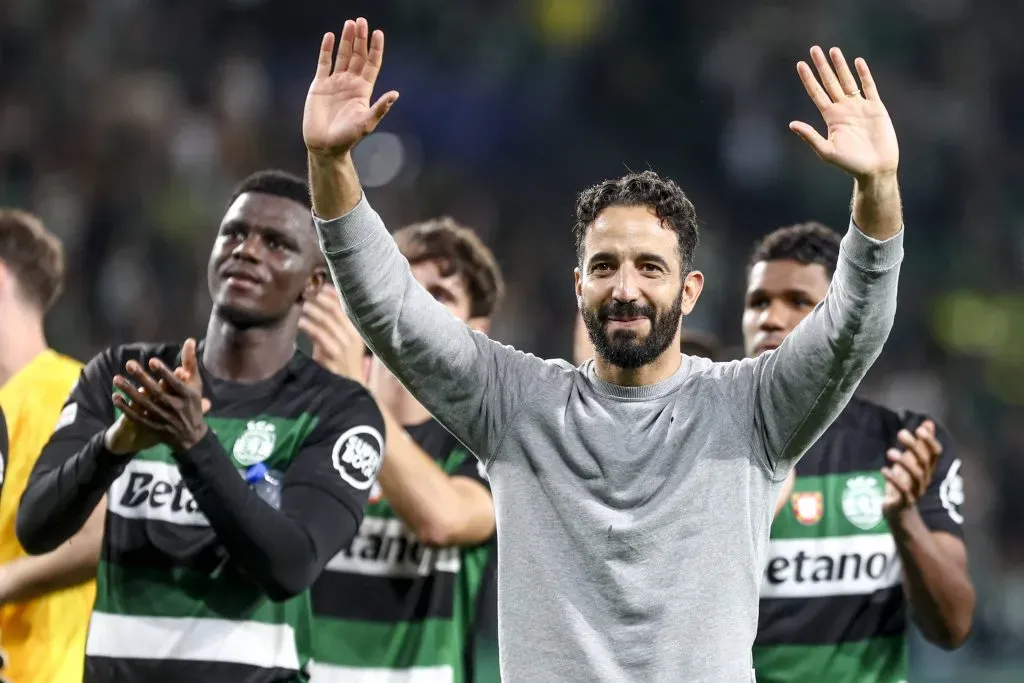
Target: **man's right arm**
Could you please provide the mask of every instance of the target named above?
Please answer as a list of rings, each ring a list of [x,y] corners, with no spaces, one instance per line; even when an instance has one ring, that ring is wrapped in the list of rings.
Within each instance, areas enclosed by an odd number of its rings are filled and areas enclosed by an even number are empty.
[[[113,406],[110,399],[115,365],[112,350],[97,356],[85,367],[62,412],[55,430],[36,463],[20,502],[15,530],[19,541],[28,553],[35,555],[53,551],[79,531],[99,504],[112,482],[120,475],[129,459],[110,454],[104,443],[105,432],[114,420]]]
[[[318,234],[335,282],[356,327],[372,351],[429,411],[485,461],[489,460],[514,416],[540,360],[496,343],[455,317],[416,281],[404,256],[363,194],[350,156],[327,162],[310,155],[310,181]],[[338,216],[330,221],[319,217]]]

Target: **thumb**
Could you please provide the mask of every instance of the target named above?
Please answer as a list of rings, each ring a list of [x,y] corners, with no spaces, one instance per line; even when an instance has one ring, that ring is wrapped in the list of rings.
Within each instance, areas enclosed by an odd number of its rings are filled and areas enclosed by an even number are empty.
[[[183,343],[182,354],[182,366],[190,378],[196,377],[197,373],[196,343],[193,338],[189,338]]]
[[[212,404],[210,400],[205,397],[201,399],[201,403],[202,411],[205,415],[211,408]]]
[[[368,134],[374,130],[383,118],[390,110],[399,97],[398,91],[390,91],[383,95],[371,106],[366,123],[366,133]]]
[[[827,139],[823,138],[814,128],[803,122],[794,121],[789,124],[789,128],[806,142],[815,152],[818,156],[824,160],[828,158],[829,143]]]

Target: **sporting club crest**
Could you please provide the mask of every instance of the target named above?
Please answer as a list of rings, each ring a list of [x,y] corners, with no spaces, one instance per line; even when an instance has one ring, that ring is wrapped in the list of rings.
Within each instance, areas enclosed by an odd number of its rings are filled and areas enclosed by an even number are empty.
[[[248,422],[246,431],[235,441],[232,452],[233,456],[238,463],[247,467],[263,461],[272,455],[276,441],[276,429],[272,423],[260,420]]]
[[[816,524],[820,521],[824,512],[823,493],[815,491],[813,492],[799,492],[792,494],[791,499],[792,508],[795,519],[801,524],[809,526]]]
[[[844,514],[851,524],[865,531],[873,529],[882,519],[882,511],[884,494],[878,478],[872,476],[863,475],[853,477],[847,480],[845,488],[842,494],[841,505]]]

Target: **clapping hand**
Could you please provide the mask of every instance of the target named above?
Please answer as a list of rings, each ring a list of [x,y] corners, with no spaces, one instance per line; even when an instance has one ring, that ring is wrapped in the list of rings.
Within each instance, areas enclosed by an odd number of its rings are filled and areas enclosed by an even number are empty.
[[[896,436],[905,449],[892,448],[887,451],[887,456],[893,465],[882,468],[882,474],[885,480],[885,490],[883,502],[883,513],[888,516],[907,510],[915,506],[930,485],[943,448],[936,436],[934,423],[930,420],[925,420],[913,433],[903,428]]]
[[[182,366],[172,371],[159,359],[150,359],[148,372],[139,362],[132,360],[126,364],[125,371],[134,381],[121,374],[114,376],[113,385],[118,391],[113,396],[114,405],[124,413],[107,432],[106,445],[111,452],[118,454],[134,453],[162,442],[176,451],[188,450],[206,435],[207,428],[203,415],[210,409],[210,402],[202,396],[202,382],[198,367],[195,339],[187,339],[182,350]]]
[[[302,315],[299,322],[299,329],[309,337],[313,345],[313,359],[333,373],[361,383],[365,382],[364,371],[365,345],[356,328],[344,311],[337,291],[332,285],[325,285],[314,298],[304,301]]]
[[[821,82],[816,79],[809,65],[802,61],[797,64],[797,71],[810,98],[820,112],[827,127],[827,138],[822,136],[809,124],[797,121],[790,123],[789,128],[798,135],[824,160],[840,168],[859,180],[894,175],[897,171],[899,156],[897,137],[888,113],[880,98],[870,71],[865,61],[859,58],[854,62],[860,81],[859,85],[839,48],[829,50],[831,65],[820,47],[815,46],[809,52]]]

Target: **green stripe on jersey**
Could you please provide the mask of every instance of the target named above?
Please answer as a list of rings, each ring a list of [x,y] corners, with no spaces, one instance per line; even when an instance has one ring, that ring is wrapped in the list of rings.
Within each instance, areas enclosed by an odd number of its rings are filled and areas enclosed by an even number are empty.
[[[904,636],[885,638],[876,638],[855,642],[847,642],[836,645],[793,645],[759,646],[753,649],[756,683],[906,683],[907,669],[907,650]]]
[[[469,633],[476,615],[477,600],[490,554],[490,545],[466,548],[428,549],[417,564],[418,571],[409,573],[404,553],[382,552],[371,557],[361,550],[350,557],[345,550],[329,562],[325,582],[343,592],[346,575],[361,586],[371,585],[382,595],[407,594],[405,611],[408,615],[415,611],[409,600],[438,607],[441,593],[426,594],[429,585],[439,592],[439,582],[428,583],[430,579],[458,567],[449,617],[428,616],[407,621],[386,621],[338,618],[319,613],[315,601],[311,675],[311,683],[332,683],[336,681],[401,681],[466,683],[464,665]],[[387,548],[400,542],[380,544],[373,539],[382,535],[389,539],[414,538],[397,517],[385,498],[368,505],[362,529],[353,543],[353,548],[374,547]],[[454,449],[441,465],[449,475],[459,469],[470,455],[462,449]],[[373,595],[352,595],[351,599],[373,603]],[[457,563],[444,559],[451,553],[457,553]],[[417,581],[416,588],[410,588],[410,581]]]
[[[789,500],[774,520],[771,530],[771,539],[807,539],[811,538],[857,536],[867,534],[889,534],[890,530],[881,512],[882,497],[884,493],[884,480],[878,471],[864,471],[820,476],[797,476]]]

